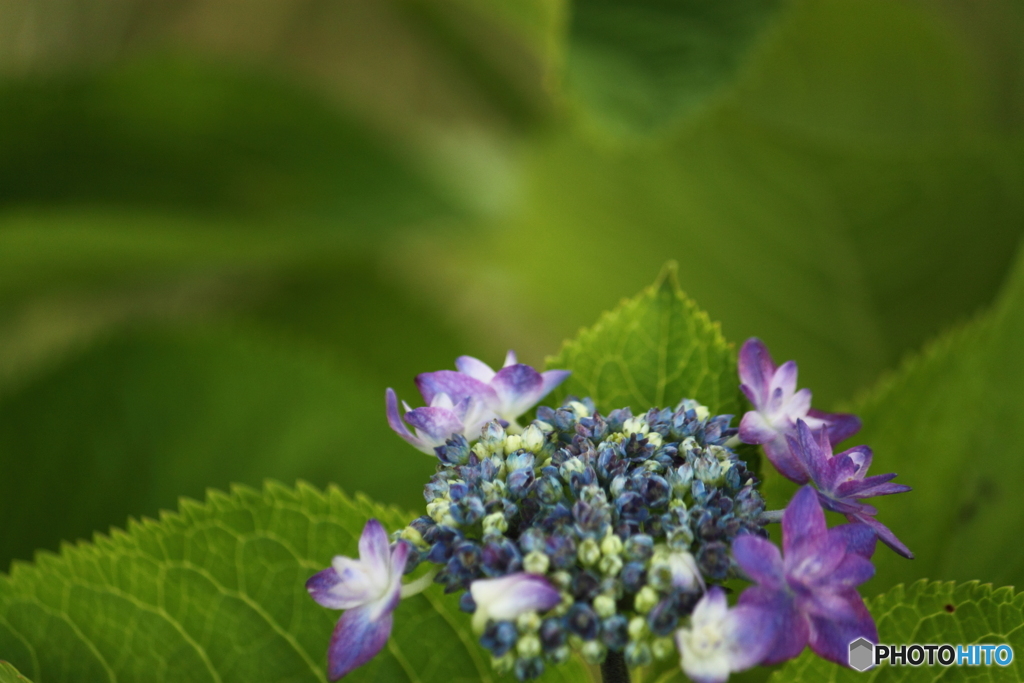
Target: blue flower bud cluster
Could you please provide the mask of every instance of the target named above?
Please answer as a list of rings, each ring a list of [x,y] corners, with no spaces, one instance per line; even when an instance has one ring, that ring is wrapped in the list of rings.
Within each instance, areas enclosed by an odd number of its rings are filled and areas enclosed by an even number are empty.
[[[497,420],[486,425],[475,444],[458,434],[436,449],[440,464],[424,491],[428,513],[397,534],[413,546],[406,573],[425,561],[440,568],[435,579],[449,592],[461,592],[460,607],[471,614],[477,609],[468,590],[473,581],[521,572],[542,575],[561,592],[562,603],[545,613],[528,612],[513,620],[489,621],[480,639],[497,670],[514,672],[521,681],[539,676],[547,665],[563,663],[575,649],[589,663],[600,664],[610,651],[623,653],[630,667],[675,655],[674,631],[700,598],[706,581],[719,582],[737,574],[729,550],[733,538],[742,533],[766,536],[760,516],[765,507],[754,476],[726,444],[735,434],[728,415],[712,416],[701,404],[685,399],[674,409],[654,409],[635,417],[627,407],[601,416],[589,399],[570,399],[560,408],[539,407],[536,419],[519,434],[508,433]]]

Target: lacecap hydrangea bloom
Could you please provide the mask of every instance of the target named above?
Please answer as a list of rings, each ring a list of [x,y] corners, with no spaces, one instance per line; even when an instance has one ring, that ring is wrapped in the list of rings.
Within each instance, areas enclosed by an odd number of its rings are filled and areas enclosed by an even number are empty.
[[[752,339],[741,350],[740,379],[753,407],[734,429],[731,415],[715,415],[698,402],[684,398],[672,408],[654,408],[635,416],[627,406],[600,412],[589,398],[569,398],[558,408],[539,406],[531,422],[520,419],[568,374],[563,371],[539,372],[509,357],[497,373],[476,359],[459,358],[458,370],[421,374],[416,382],[428,406],[399,413],[395,392],[387,391],[387,419],[398,435],[437,459],[437,470],[425,486],[426,514],[393,533],[387,554],[373,520],[364,532],[377,540],[356,560],[340,557],[306,584],[313,598],[326,606],[345,610],[328,650],[329,673],[334,680],[369,660],[384,645],[398,601],[435,583],[456,595],[493,667],[527,681],[575,656],[602,668],[608,680],[621,680],[627,669],[673,659],[697,683],[719,683],[737,671],[794,657],[806,647],[839,664],[851,638],[877,639],[874,623],[855,587],[871,576],[875,536],[894,546],[861,498],[906,490],[889,483],[893,476],[865,477],[871,454],[860,447],[832,456],[831,446],[860,427],[857,418],[812,411],[809,392],[795,391],[796,363],[775,367],[762,343]],[[784,510],[766,511],[757,477],[733,448],[743,441],[760,444],[783,475],[805,485]],[[753,582],[731,608],[720,583],[738,578]],[[828,530],[822,508],[846,513],[851,523]],[[782,521],[784,554],[769,541],[765,525]],[[415,572],[420,578],[401,586],[394,576]]]

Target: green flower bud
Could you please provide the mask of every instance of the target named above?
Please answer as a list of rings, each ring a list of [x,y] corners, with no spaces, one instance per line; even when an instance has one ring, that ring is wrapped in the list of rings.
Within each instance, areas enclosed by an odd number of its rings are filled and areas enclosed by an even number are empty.
[[[516,658],[514,654],[510,651],[501,657],[497,658],[491,657],[491,665],[494,670],[500,674],[506,674],[511,672],[514,666]]]
[[[534,574],[545,574],[549,567],[550,561],[547,555],[540,551],[534,550],[527,554],[523,560],[523,567],[526,572]]]
[[[599,665],[604,661],[607,654],[607,648],[599,641],[595,640],[586,642],[581,649],[582,656],[585,662],[591,665]]]
[[[544,444],[544,435],[538,427],[532,424],[524,430],[521,436],[521,447],[531,452],[536,453],[540,451]]]
[[[609,531],[601,543],[601,552],[607,556],[620,555],[623,549],[623,543],[620,537],[611,531],[611,527],[609,527]]]
[[[659,602],[660,598],[659,594],[655,589],[648,585],[643,587],[637,594],[634,602],[635,610],[641,614],[647,614]]]
[[[650,665],[652,661],[652,656],[650,648],[646,643],[631,642],[626,647],[624,652],[627,665],[632,668]]]
[[[421,535],[416,529],[410,526],[403,529],[400,533],[399,537],[409,542],[418,547],[423,548],[426,544]]]
[[[593,599],[593,607],[598,616],[602,618],[607,618],[615,614],[616,610],[616,604],[615,599],[607,595],[600,595]]]
[[[484,535],[493,534],[503,534],[508,528],[507,522],[502,512],[494,512],[484,517],[482,522]]]
[[[634,641],[642,640],[648,634],[648,629],[646,621],[643,617],[638,616],[631,618],[628,624],[628,630],[629,638]]]
[[[646,437],[649,443],[656,448],[660,447],[663,443],[663,438],[660,433],[656,432],[649,432]]]
[[[529,611],[522,614],[517,617],[516,622],[517,629],[520,634],[536,633],[540,629],[541,623],[541,619],[537,612],[533,611]]]
[[[573,401],[568,403],[567,407],[579,418],[591,417],[589,408],[581,402]]]
[[[548,657],[552,663],[557,664],[565,663],[571,657],[571,647],[564,645],[548,653]]]
[[[522,447],[522,438],[518,435],[508,435],[504,441],[504,454],[509,455],[521,449]]]
[[[427,513],[436,523],[441,524],[448,513],[451,504],[450,501],[442,499],[436,499],[427,504],[426,509]]]
[[[649,428],[644,417],[634,417],[626,420],[623,424],[622,431],[628,436],[636,434],[642,436],[648,435]]]
[[[600,548],[594,539],[587,539],[579,545],[577,553],[579,561],[585,566],[591,566],[597,562],[601,556]]]
[[[598,567],[600,572],[606,576],[616,576],[621,570],[623,566],[623,560],[618,556],[612,555],[601,558]]]
[[[566,571],[558,571],[553,573],[550,577],[555,586],[562,590],[567,590],[571,584],[572,580],[572,577],[570,573]]]
[[[517,650],[520,656],[526,658],[538,657],[541,653],[541,643],[539,637],[533,633],[519,637],[517,644]]]
[[[654,640],[651,644],[651,649],[653,657],[658,660],[663,660],[667,659],[675,654],[675,646],[671,637],[663,637]]]

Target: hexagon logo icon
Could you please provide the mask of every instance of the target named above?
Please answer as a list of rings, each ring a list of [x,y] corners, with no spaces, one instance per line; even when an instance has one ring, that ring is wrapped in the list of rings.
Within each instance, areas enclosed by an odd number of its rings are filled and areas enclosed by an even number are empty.
[[[849,663],[850,667],[860,672],[868,671],[874,664],[874,648],[873,643],[862,637],[850,643],[849,648]]]

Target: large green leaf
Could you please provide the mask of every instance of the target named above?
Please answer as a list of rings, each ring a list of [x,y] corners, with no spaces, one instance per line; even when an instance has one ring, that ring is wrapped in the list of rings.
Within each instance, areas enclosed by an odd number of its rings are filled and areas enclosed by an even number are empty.
[[[566,62],[568,92],[575,96],[582,116],[613,134],[639,134],[669,128],[696,108],[736,72],[782,3],[777,0],[749,0],[727,3],[705,2],[701,0],[671,1],[580,0],[573,5]]]
[[[872,585],[881,590],[924,574],[957,580],[979,577],[1001,584],[1020,584],[1024,579],[1024,547],[1012,542],[1006,531],[1024,526],[1024,511],[1016,495],[1024,483],[1024,416],[1021,411],[1021,397],[1024,393],[1024,357],[1021,353],[1021,340],[1024,336],[1024,264],[1021,260],[996,306],[987,315],[930,345],[922,355],[910,361],[856,407],[864,422],[864,430],[854,438],[875,450],[872,472],[899,472],[899,480],[914,487],[912,492],[875,500],[880,516],[918,557],[909,562],[884,549],[876,556],[878,574]]]
[[[875,381],[880,373],[942,330],[992,302],[1010,266],[1024,213],[1021,136],[990,119],[990,84],[974,77],[974,55],[934,18],[912,4],[867,0],[857,3],[800,1],[788,4],[784,23],[732,93],[669,140],[609,149],[572,136],[551,136],[530,149],[522,210],[475,234],[464,231],[404,245],[403,271],[418,274],[417,284],[463,313],[467,329],[496,344],[500,341],[539,356],[618,301],[623,292],[638,291],[668,257],[678,260],[680,283],[732,340],[761,336],[779,360],[797,359],[803,385],[814,389],[816,405],[825,408]]]
[[[907,587],[899,585],[867,603],[877,622],[880,642],[884,644],[1008,644],[1018,653],[1024,646],[1024,593],[1015,593],[1012,587],[993,589],[991,584],[919,581]],[[771,683],[835,683],[841,681],[963,681],[1024,681],[1024,665],[1016,656],[1010,666],[970,667],[911,666],[895,667],[884,665],[862,673],[825,661],[808,650],[771,677]]]
[[[713,413],[735,413],[739,408],[735,348],[724,340],[718,327],[678,287],[675,264],[670,264],[663,271],[657,282],[633,299],[624,302],[616,309],[603,315],[592,328],[582,330],[576,339],[566,342],[558,355],[548,359],[548,368],[569,368],[573,374],[557,390],[558,399],[571,395],[591,397],[603,412],[628,406],[635,411],[644,411],[652,407],[673,407],[683,398],[695,399],[707,405]]]
[[[0,683],[32,683],[28,679],[23,676],[9,663],[4,661],[0,661]]]
[[[395,509],[379,507],[362,498],[354,501],[333,488],[323,493],[305,484],[294,490],[270,483],[261,491],[237,486],[230,495],[211,491],[205,505],[183,499],[179,514],[164,513],[159,521],[130,522],[128,531],[96,538],[95,543],[64,547],[60,555],[40,554],[34,565],[16,564],[10,576],[0,576],[0,652],[39,683],[69,681],[238,682],[323,681],[327,643],[338,613],[317,606],[306,593],[303,582],[338,554],[357,555],[356,544],[367,517],[378,517],[391,531],[404,525],[408,518]],[[388,646],[371,663],[351,674],[352,681],[493,681],[485,650],[475,642],[466,615],[458,613],[456,600],[436,587],[402,602],[395,615],[395,628]],[[552,681],[588,681],[586,669],[574,662],[551,672]]]

